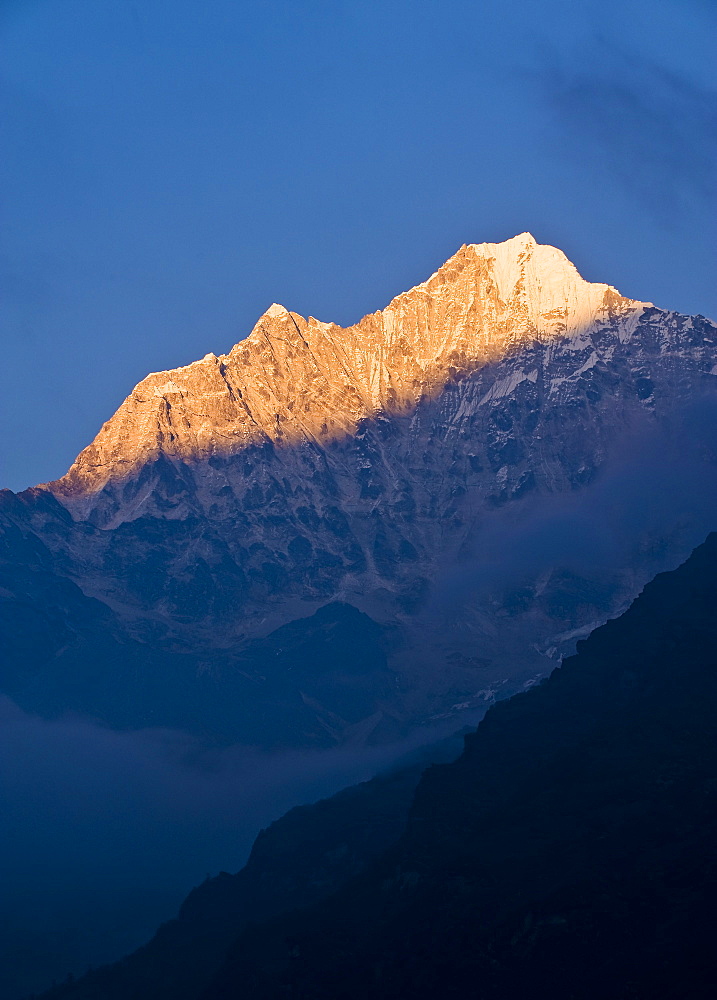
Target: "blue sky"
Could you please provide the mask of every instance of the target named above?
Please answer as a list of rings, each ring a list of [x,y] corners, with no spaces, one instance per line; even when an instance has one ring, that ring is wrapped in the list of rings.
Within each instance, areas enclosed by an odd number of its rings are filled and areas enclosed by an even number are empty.
[[[229,349],[273,300],[301,313],[349,324],[431,273],[464,242],[499,241],[526,230],[566,251],[587,278],[612,283],[626,294],[685,311],[717,316],[715,210],[717,128],[714,47],[717,14],[709,0],[472,0],[248,2],[171,0],[4,0],[0,5],[0,199],[0,315],[3,365],[0,374],[0,485],[17,489],[59,476],[143,375]]]

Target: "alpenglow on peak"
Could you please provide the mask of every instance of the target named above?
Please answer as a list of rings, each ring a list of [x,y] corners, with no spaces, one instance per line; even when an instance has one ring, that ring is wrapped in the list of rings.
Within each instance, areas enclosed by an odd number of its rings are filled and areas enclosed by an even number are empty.
[[[464,246],[424,282],[397,296],[383,309],[346,328],[298,315],[273,302],[248,336],[220,358],[210,354],[188,366],[150,375],[140,382],[64,477],[48,486],[57,497],[71,507],[109,484],[134,475],[140,467],[162,455],[183,461],[237,453],[248,446],[270,441],[277,446],[305,441],[317,443],[355,432],[360,420],[383,413],[408,413],[424,398],[438,394],[450,380],[460,380],[485,365],[503,359],[527,343],[569,340],[584,345],[597,327],[619,321],[628,337],[646,304],[622,296],[610,285],[586,282],[560,249],[538,243],[526,232],[500,244],[484,243]]]

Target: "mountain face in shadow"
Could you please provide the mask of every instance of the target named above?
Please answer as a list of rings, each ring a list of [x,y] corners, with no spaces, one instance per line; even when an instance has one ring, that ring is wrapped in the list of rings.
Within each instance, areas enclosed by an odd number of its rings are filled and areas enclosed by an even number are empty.
[[[624,615],[600,628],[542,686],[492,707],[456,763],[429,768],[418,787],[405,836],[381,860],[325,903],[245,932],[204,1000],[230,998],[396,998],[552,996],[558,998],[713,997],[717,974],[713,917],[717,878],[717,661],[717,535],[712,535],[678,570],[658,576]]]
[[[712,997],[717,976],[712,919],[717,881],[717,626],[717,535],[712,534],[679,569],[656,577],[623,615],[598,629],[543,684],[492,707],[455,762],[430,766],[416,786],[421,764],[343,792],[328,801],[293,811],[259,837],[247,867],[238,875],[211,880],[188,897],[178,920],[163,927],[151,944],[123,961],[50,993],[47,1000],[169,999],[234,1000],[401,998],[551,996],[560,999]]]
[[[62,479],[18,494],[0,492],[0,689],[28,710],[54,717],[70,709],[119,727],[174,726],[216,741],[305,746],[394,738],[437,716],[457,716],[535,681],[596,624],[621,611],[656,571],[676,565],[712,525],[711,485],[717,481],[716,443],[701,438],[710,421],[684,415],[697,400],[714,407],[716,327],[702,317],[687,317],[623,297],[610,286],[585,282],[562,253],[523,234],[505,243],[465,246],[429,279],[347,330],[271,306],[250,335],[226,355],[150,376],[139,384]],[[319,664],[331,615],[335,651],[349,649],[362,629],[366,662]],[[284,637],[303,651],[299,675],[276,669],[289,655],[275,652]]]

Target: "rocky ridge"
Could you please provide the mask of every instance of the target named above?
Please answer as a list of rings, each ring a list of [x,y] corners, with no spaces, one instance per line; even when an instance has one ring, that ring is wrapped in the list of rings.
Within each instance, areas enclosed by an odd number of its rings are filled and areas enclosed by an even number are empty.
[[[702,317],[688,317],[624,297],[609,286],[585,282],[561,252],[523,235],[503,243],[465,246],[429,279],[346,330],[272,306],[230,354],[145,378],[62,479],[19,495],[0,495],[0,636],[7,646],[2,688],[44,713],[78,707],[116,724],[207,725],[207,719],[223,719],[221,737],[299,743],[386,737],[429,718],[479,708],[498,694],[534,681],[592,627],[622,609],[651,575],[676,564],[708,529],[716,454],[696,441],[682,415],[688,403],[714,397],[717,327]],[[544,543],[545,554],[528,558],[525,525],[537,516],[559,520],[577,508],[601,536],[616,535],[608,558],[571,560],[564,544]],[[659,478],[647,482],[639,446],[629,462],[633,479],[605,494],[605,479],[635,433],[658,433],[679,459],[693,449],[699,470],[694,495],[677,496],[682,485],[666,450]],[[326,636],[360,633],[373,653],[348,674],[325,661]],[[462,574],[484,571],[486,548],[503,537],[509,570],[477,590]],[[346,718],[347,692],[361,689],[362,718]],[[599,522],[606,509],[615,510],[614,523]],[[380,640],[371,639],[371,620],[379,624]],[[668,505],[652,516],[656,496]]]
[[[504,360],[525,345],[567,341],[575,353],[588,346],[595,327],[619,321],[622,337],[629,337],[647,304],[625,298],[609,285],[587,283],[559,250],[537,244],[529,233],[503,243],[464,246],[428,280],[394,299],[387,307],[346,328],[297,315],[274,303],[260,318],[250,335],[224,356],[211,355],[184,367],[147,376],[135,389],[63,478],[48,487],[72,511],[84,516],[100,503],[91,499],[107,485],[126,479],[161,455],[186,462],[236,454],[252,445],[322,443],[356,434],[361,421],[383,414],[412,414],[419,402],[438,397],[449,381],[459,381],[489,363]],[[485,402],[507,395],[511,387],[498,385],[486,394]],[[522,375],[535,382],[537,372]]]

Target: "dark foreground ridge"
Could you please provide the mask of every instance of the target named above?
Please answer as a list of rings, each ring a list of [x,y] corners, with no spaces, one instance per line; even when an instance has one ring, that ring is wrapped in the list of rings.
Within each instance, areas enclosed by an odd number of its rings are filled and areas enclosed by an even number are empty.
[[[462,737],[457,734],[433,745],[412,752],[387,772],[312,805],[296,807],[259,834],[245,868],[237,874],[222,873],[194,889],[185,900],[176,919],[165,923],[149,943],[120,961],[95,970],[46,994],[48,1000],[195,1000],[219,970],[231,945],[249,922],[263,921],[283,912],[307,906],[330,895],[347,880],[365,870],[370,862],[397,841],[404,829],[415,789],[424,770],[430,763],[455,759],[461,753]]]
[[[207,1000],[277,998],[400,998],[472,997],[634,998],[714,996],[717,961],[713,937],[717,862],[717,641],[717,535],[711,535],[680,569],[657,577],[623,616],[599,628],[543,686],[492,707],[457,763],[429,769],[419,785],[406,834],[369,872],[319,907],[246,931],[214,985],[203,995]]]
[[[375,858],[361,874],[342,870],[347,880],[332,896],[268,919],[257,894],[253,924],[242,931],[210,985],[194,994],[174,992],[169,979],[114,993],[91,986],[98,978],[52,993],[53,1000],[193,996],[208,1000],[275,1000],[286,997],[321,1000],[476,997],[486,1000],[526,997],[580,1000],[705,997],[714,995],[717,966],[713,935],[717,866],[717,616],[717,535],[711,535],[678,570],[658,576],[623,616],[596,630],[545,684],[492,708],[456,763],[430,767],[418,785],[405,834]],[[270,891],[297,906],[287,854],[277,843],[264,871],[273,873]],[[203,948],[201,939],[185,941],[187,951]],[[177,969],[187,958],[174,956]]]

